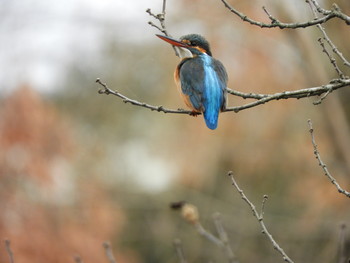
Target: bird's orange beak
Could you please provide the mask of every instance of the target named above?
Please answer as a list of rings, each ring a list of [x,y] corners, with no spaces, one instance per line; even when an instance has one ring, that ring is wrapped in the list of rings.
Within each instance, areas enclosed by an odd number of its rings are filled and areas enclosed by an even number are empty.
[[[156,34],[156,36],[165,41],[171,44],[171,45],[185,48],[188,48],[189,46],[182,42],[175,39],[171,38],[167,36]]]

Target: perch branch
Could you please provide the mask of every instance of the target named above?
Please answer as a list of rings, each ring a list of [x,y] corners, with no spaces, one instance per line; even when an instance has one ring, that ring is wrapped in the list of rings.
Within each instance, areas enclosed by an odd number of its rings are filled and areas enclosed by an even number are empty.
[[[288,28],[291,29],[304,28],[324,23],[333,18],[338,18],[344,21],[350,26],[350,17],[341,12],[338,8],[334,8],[331,10],[325,10],[321,9],[324,16],[319,18],[304,22],[296,23],[286,23],[282,22],[271,16],[269,12],[267,12],[266,8],[263,8],[264,11],[268,16],[272,23],[265,23],[251,19],[246,15],[240,12],[232,6],[225,0],[220,0],[228,10],[240,18],[244,21],[249,23],[249,24],[257,26],[263,28],[277,28],[284,29]]]
[[[257,211],[254,204],[250,201],[244,193],[242,189],[240,188],[235,180],[232,172],[228,172],[228,176],[230,176],[232,183],[232,184],[236,189],[240,195],[242,199],[246,202],[251,209],[255,218],[257,219],[262,229],[262,233],[266,235],[269,240],[272,244],[275,250],[277,250],[282,256],[284,261],[291,263],[293,263],[293,262],[280,246],[269,232],[263,220],[263,211],[260,215]],[[265,203],[267,198],[264,195],[263,204],[264,205]]]
[[[225,112],[233,111],[237,113],[237,112],[260,105],[264,104],[270,101],[275,100],[295,98],[298,99],[308,97],[317,96],[321,95],[325,93],[329,93],[340,88],[350,86],[350,79],[337,79],[326,85],[304,89],[297,90],[293,91],[287,91],[279,93],[271,94],[265,94],[245,93],[227,89],[229,94],[245,98],[257,99],[256,101],[239,106],[226,108]],[[104,94],[108,95],[111,94],[120,98],[125,103],[129,103],[133,105],[146,108],[150,110],[155,111],[166,113],[184,114],[191,115],[192,111],[181,109],[169,109],[162,106],[156,106],[152,105],[132,99],[120,93],[109,88],[106,83],[103,83],[99,78],[95,81],[103,87],[99,91],[98,90],[99,94]]]
[[[124,103],[129,103],[133,105],[142,107],[155,111],[167,113],[173,113],[186,114],[190,114],[193,112],[180,109],[177,110],[164,108],[163,106],[154,106],[146,103],[131,99],[120,93],[116,91],[109,89],[108,86],[99,79],[95,81],[103,87],[103,88],[99,90],[99,94],[104,94],[108,95],[111,94],[120,98],[121,98]]]
[[[310,135],[311,135],[311,140],[313,147],[315,156],[318,161],[319,165],[322,169],[324,172],[324,174],[331,182],[337,188],[338,192],[350,198],[350,192],[347,191],[342,188],[336,180],[330,173],[326,165],[322,160],[314,137],[314,131],[311,120],[309,118],[308,122]]]

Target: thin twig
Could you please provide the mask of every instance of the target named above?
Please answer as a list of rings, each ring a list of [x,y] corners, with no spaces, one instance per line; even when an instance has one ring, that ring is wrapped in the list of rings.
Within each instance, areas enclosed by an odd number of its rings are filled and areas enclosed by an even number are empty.
[[[340,57],[344,64],[345,65],[350,65],[350,64],[345,58],[335,45],[331,40],[326,32],[324,27],[318,23],[317,27],[321,32],[323,34],[323,38],[328,44],[331,48],[333,52],[334,53]],[[344,74],[340,69],[337,64],[336,60],[334,58],[327,50],[321,37],[320,39],[319,37],[318,41],[320,44],[324,53],[326,54],[337,73],[341,79],[347,78]],[[317,6],[310,1],[311,0],[306,0],[316,20],[318,18],[317,14],[314,8],[317,10]],[[315,4],[318,1],[314,1]]]
[[[116,263],[116,261],[111,247],[110,243],[106,241],[106,242],[103,243],[103,246],[105,250],[105,253],[110,263]]]
[[[347,191],[342,188],[336,180],[330,173],[326,165],[322,160],[314,137],[314,131],[311,120],[309,118],[308,122],[310,135],[311,135],[311,140],[313,147],[315,156],[318,161],[319,165],[322,169],[324,172],[324,174],[331,182],[337,189],[339,193],[341,193],[350,198],[350,192]]]
[[[344,65],[350,67],[350,63],[339,50],[331,40],[326,32],[324,27],[323,26],[319,24],[318,26],[317,24],[318,29],[320,30],[323,35],[323,37],[331,48],[334,53],[342,60]],[[320,13],[324,14],[326,12],[327,14],[327,11],[321,8],[316,0],[306,0],[306,1],[309,5],[311,10],[313,13],[315,18],[319,18],[313,8],[314,7]],[[337,71],[338,73],[341,78],[345,78],[344,74],[342,77],[338,70],[337,69]],[[323,50],[325,50],[325,48],[323,45]],[[334,62],[331,63],[334,65]]]
[[[228,236],[223,226],[222,222],[222,218],[220,214],[221,213],[215,213],[213,217],[215,226],[217,230],[219,237],[223,244],[225,249],[225,253],[229,261],[229,263],[238,263],[238,260],[231,247],[229,241]]]
[[[7,253],[9,257],[9,261],[10,263],[14,263],[14,255],[11,248],[11,244],[10,240],[7,239],[3,242],[5,242],[5,246]]]
[[[268,199],[268,195],[264,195],[263,198],[261,209],[260,217],[263,219],[264,213],[265,205]]]
[[[186,259],[185,258],[182,246],[181,240],[179,239],[175,239],[173,242],[176,252],[177,256],[178,256],[179,260],[180,263],[187,263]]]
[[[221,0],[221,1],[227,9],[231,12],[236,15],[244,21],[249,23],[249,24],[257,26],[263,28],[278,28],[283,29],[287,28],[291,29],[304,28],[324,23],[331,19],[336,18],[336,17],[344,21],[348,24],[350,25],[350,17],[346,15],[339,10],[335,9],[331,10],[326,14],[325,13],[323,17],[309,21],[298,23],[285,23],[281,22],[276,19],[274,19],[269,23],[265,23],[254,20],[245,15],[234,8],[225,0]],[[270,15],[269,18],[271,19]]]
[[[232,184],[236,189],[240,195],[242,199],[246,202],[253,212],[254,217],[257,219],[262,229],[262,233],[266,235],[269,240],[272,244],[274,249],[278,251],[282,256],[284,261],[291,263],[293,263],[293,262],[280,246],[269,232],[264,223],[262,215],[259,214],[256,209],[254,204],[250,201],[244,193],[242,189],[240,188],[235,180],[232,172],[228,172],[228,177],[229,175],[232,181]]]
[[[344,79],[345,77],[344,73],[342,72],[338,66],[334,57],[330,54],[326,48],[322,39],[323,38],[319,38],[318,41],[319,42],[321,47],[322,47],[322,51],[326,54],[334,68],[337,73],[341,79]],[[321,29],[321,30],[325,31],[322,29]]]
[[[162,13],[156,14],[153,13],[149,7],[146,11],[150,16],[151,16],[160,22],[160,26],[158,26],[151,21],[148,22],[148,24],[157,29],[162,33],[167,36],[171,36],[167,31],[165,23],[166,7],[166,0],[163,0],[162,11]],[[175,55],[179,57],[179,53],[177,48],[174,46],[172,46],[174,50],[175,54]]]

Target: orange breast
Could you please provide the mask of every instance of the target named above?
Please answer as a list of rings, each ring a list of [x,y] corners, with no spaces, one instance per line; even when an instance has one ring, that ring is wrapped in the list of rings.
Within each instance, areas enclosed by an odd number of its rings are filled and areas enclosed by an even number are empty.
[[[189,107],[192,111],[197,112],[201,112],[194,108],[190,100],[189,96],[183,93],[181,87],[181,83],[179,75],[179,67],[177,67],[174,73],[174,77],[175,81],[178,91],[182,97],[187,107]]]

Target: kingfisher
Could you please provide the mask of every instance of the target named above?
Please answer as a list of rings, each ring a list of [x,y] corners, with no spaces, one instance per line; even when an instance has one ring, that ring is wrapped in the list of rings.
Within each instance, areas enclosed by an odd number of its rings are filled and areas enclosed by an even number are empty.
[[[228,78],[225,68],[220,61],[212,57],[212,55],[209,43],[203,36],[196,34],[189,34],[181,37],[179,40],[163,35],[155,35],[163,40],[173,45],[177,52],[181,60],[174,73],[174,78],[177,86],[183,98],[185,103],[192,111],[191,115],[196,116],[199,114],[203,114],[205,122],[208,128],[213,130],[217,128],[218,122],[219,112],[225,110],[226,106],[226,98],[227,94],[226,90]]]

